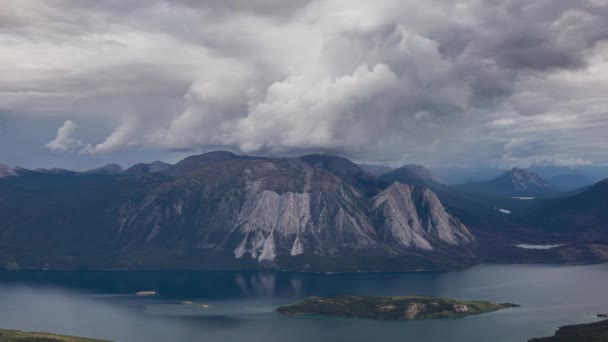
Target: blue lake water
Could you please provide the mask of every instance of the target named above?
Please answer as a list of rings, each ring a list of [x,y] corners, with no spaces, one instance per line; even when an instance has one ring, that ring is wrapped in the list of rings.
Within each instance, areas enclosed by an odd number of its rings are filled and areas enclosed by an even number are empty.
[[[532,337],[551,335],[559,325],[597,321],[591,315],[608,311],[608,264],[573,266],[533,265],[482,265],[458,272],[406,273],[369,273],[328,275],[276,272],[228,271],[0,271],[0,327],[31,331],[45,331],[101,338],[117,341],[308,341],[525,341]],[[426,295],[518,303],[523,306],[492,313],[455,319],[408,321],[380,321],[314,317],[282,317],[273,311],[277,306],[294,302],[311,295],[328,296],[345,294],[370,295]],[[154,297],[138,297],[136,291],[157,291]]]

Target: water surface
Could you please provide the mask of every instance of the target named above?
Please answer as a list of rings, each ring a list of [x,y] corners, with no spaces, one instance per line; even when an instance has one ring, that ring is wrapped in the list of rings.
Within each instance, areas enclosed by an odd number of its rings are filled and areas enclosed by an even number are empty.
[[[0,271],[0,328],[45,331],[102,338],[118,341],[308,341],[394,341],[526,341],[529,337],[549,335],[560,325],[596,321],[591,315],[608,311],[608,296],[605,291],[608,280],[608,264],[577,266],[527,265],[481,265],[459,272],[334,274],[329,275],[274,272],[230,271]],[[518,303],[523,306],[481,315],[455,319],[410,321],[378,321],[316,317],[282,317],[273,311],[275,307],[297,301],[306,296],[328,296],[345,294],[364,295],[426,295]],[[139,291],[156,291],[155,297],[138,297],[133,294]]]

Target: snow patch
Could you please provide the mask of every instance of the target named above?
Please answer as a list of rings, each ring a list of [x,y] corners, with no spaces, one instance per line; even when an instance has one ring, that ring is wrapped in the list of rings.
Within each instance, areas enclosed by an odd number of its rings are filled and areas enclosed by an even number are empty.
[[[519,244],[514,246],[525,249],[543,250],[547,250],[563,246],[563,244]]]
[[[507,214],[509,214],[513,211],[501,208],[494,207],[494,209],[502,213]]]
[[[276,256],[276,252],[274,242],[272,231],[271,233],[266,240],[264,244],[263,249],[258,259],[259,262],[266,260],[270,261],[274,260]]]
[[[158,223],[156,224],[155,224],[153,228],[147,237],[145,243],[149,242],[157,236],[160,231],[161,228]]]
[[[291,252],[290,251],[291,256],[295,256],[299,255],[303,253],[303,247],[299,237],[299,235],[298,235],[295,240],[292,247]]]
[[[239,259],[245,254],[246,250],[247,239],[248,235],[246,235],[242,242],[239,245],[234,251],[235,256],[238,260]]]

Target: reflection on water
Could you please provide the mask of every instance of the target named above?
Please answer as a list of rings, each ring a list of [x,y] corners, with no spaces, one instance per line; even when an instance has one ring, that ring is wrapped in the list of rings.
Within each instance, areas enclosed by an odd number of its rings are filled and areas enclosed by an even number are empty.
[[[608,310],[608,298],[605,294],[605,285],[608,281],[608,265],[572,266],[508,265],[483,265],[461,272],[437,273],[372,273],[324,275],[295,273],[241,271],[34,271],[0,272],[0,327],[74,334],[123,341],[369,341],[381,335],[384,341],[461,341],[523,341],[530,337],[551,334],[558,325],[592,321],[589,315]],[[277,306],[293,302],[310,295],[329,296],[343,294],[380,295],[429,295],[519,303],[522,307],[461,319],[398,322],[372,321],[311,317],[282,317],[273,311]],[[133,294],[143,290],[155,291],[158,295],[151,297],[138,297]]]

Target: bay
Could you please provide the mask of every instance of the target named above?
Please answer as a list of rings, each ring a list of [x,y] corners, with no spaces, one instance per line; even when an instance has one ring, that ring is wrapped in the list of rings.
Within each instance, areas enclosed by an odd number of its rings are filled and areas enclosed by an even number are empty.
[[[0,271],[0,327],[30,331],[44,331],[122,341],[253,341],[445,341],[525,341],[532,337],[551,335],[558,326],[596,321],[594,314],[608,311],[608,297],[605,286],[608,282],[608,264],[571,266],[555,265],[481,265],[457,272],[315,274],[259,271]],[[283,317],[273,311],[278,306],[295,302],[307,296],[348,295],[421,295],[515,303],[523,306],[476,316],[453,319],[406,321],[380,321],[317,317]],[[154,291],[156,296],[142,297],[134,294],[139,291]]]

